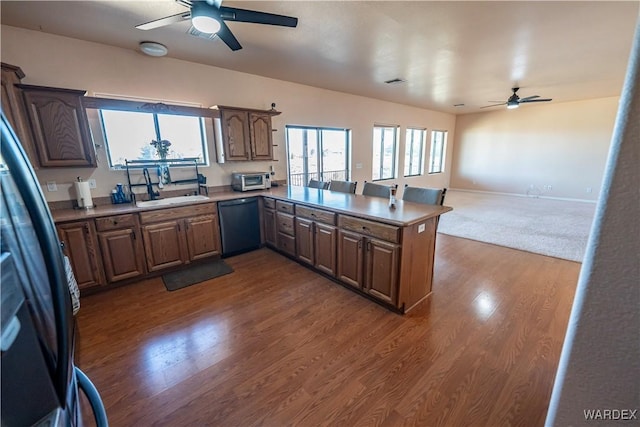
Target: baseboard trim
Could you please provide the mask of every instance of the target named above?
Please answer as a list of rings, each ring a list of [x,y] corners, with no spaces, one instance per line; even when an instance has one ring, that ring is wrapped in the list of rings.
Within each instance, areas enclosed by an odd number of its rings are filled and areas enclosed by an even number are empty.
[[[509,196],[527,198],[536,198],[556,200],[578,202],[590,203],[594,204],[597,203],[597,200],[582,199],[572,198],[556,197],[541,195],[531,195],[515,193],[498,192],[481,190],[477,190],[458,188],[449,188],[448,190],[454,191],[485,194],[494,195]],[[446,196],[445,198],[445,205],[446,203]]]

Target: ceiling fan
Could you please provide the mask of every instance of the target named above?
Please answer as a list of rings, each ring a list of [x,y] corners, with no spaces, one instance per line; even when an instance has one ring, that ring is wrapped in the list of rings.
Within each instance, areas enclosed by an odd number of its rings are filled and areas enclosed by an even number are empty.
[[[175,0],[180,4],[191,9],[190,11],[168,16],[135,26],[141,30],[150,30],[190,19],[193,26],[202,33],[209,34],[216,34],[233,52],[243,48],[224,21],[230,21],[263,24],[290,27],[297,27],[298,18],[250,10],[221,6],[222,0],[208,0],[204,1],[198,0]]]
[[[543,99],[538,95],[529,96],[524,98],[520,98],[517,94],[519,87],[512,88],[513,93],[506,102],[494,101],[488,101],[491,102],[498,102],[498,103],[491,105],[480,107],[481,108],[486,108],[498,106],[503,105],[507,105],[507,109],[513,109],[518,108],[519,104],[524,103],[541,102],[545,102],[552,101],[552,99],[546,98]]]

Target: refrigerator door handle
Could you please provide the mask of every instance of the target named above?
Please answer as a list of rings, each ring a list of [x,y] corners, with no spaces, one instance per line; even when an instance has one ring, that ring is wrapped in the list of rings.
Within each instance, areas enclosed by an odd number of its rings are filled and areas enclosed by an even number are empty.
[[[108,422],[105,408],[98,391],[89,378],[76,366],[74,366],[75,375],[79,387],[83,392],[87,398],[91,406],[96,424],[97,427],[108,427]]]

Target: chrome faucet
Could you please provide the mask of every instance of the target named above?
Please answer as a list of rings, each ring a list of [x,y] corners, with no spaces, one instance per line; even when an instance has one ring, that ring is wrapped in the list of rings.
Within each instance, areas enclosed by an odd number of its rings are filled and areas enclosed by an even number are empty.
[[[148,169],[144,167],[143,172],[143,173],[147,189],[147,192],[149,196],[149,200],[155,200],[160,197],[159,196],[159,192],[154,192],[153,190],[153,186]]]

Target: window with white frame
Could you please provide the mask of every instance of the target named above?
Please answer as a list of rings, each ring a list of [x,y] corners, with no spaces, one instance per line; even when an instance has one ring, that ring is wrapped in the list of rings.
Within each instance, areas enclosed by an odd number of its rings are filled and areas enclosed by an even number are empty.
[[[288,181],[291,186],[307,186],[311,179],[323,181],[340,180],[349,180],[350,176],[349,164],[350,142],[350,129],[297,126],[286,125],[286,138],[288,158]]]
[[[398,126],[391,126],[375,125],[373,131],[373,155],[372,180],[375,181],[396,178],[396,153]]]
[[[206,135],[204,129],[204,118],[191,115],[170,114],[104,109],[100,109],[100,116],[105,137],[107,155],[110,167],[115,168],[124,166],[125,160],[156,160],[161,159],[151,142],[165,140],[171,142],[166,158],[171,159],[198,158],[198,164],[207,164]]]
[[[405,150],[404,177],[424,175],[424,151],[426,135],[426,129],[416,128],[407,128],[405,140]]]
[[[442,173],[444,170],[444,160],[446,148],[447,131],[432,131],[432,136],[430,156],[429,167],[429,173]]]

